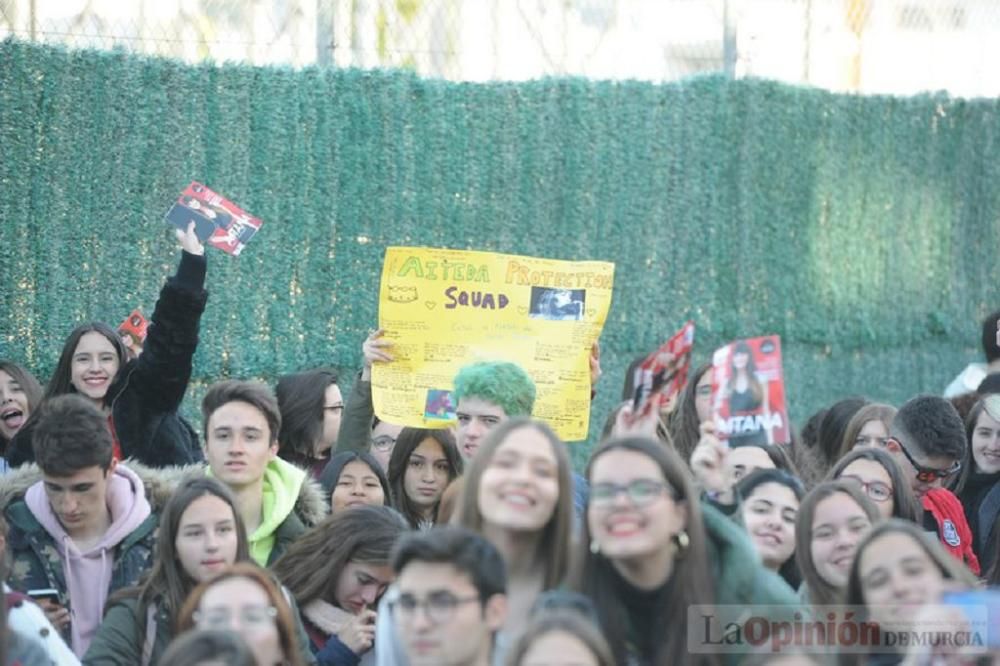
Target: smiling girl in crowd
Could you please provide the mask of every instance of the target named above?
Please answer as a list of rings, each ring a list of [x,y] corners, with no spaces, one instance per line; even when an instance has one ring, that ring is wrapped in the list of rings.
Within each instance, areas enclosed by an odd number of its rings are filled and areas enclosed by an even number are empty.
[[[607,441],[593,454],[587,471],[591,489],[582,544],[582,566],[576,583],[594,602],[616,663],[698,663],[718,663],[718,655],[704,655],[694,660],[687,650],[688,607],[693,604],[745,605],[750,604],[797,606],[795,596],[778,576],[760,567],[744,530],[712,507],[701,505],[688,470],[677,454],[653,440],[640,436]]]
[[[330,498],[332,513],[349,507],[363,505],[381,506],[392,504],[389,482],[380,465],[372,455],[366,452],[344,451],[331,457],[319,480],[320,484]]]
[[[178,413],[192,373],[192,360],[197,347],[200,320],[208,296],[204,288],[206,269],[204,247],[195,235],[193,221],[186,232],[176,231],[183,250],[177,273],[166,281],[152,316],[142,354],[132,361],[118,333],[106,324],[95,322],[79,326],[68,337],[44,395],[45,399],[76,392],[92,401],[106,413],[114,442],[114,459],[130,458],[154,467],[200,462],[203,457],[197,434]],[[32,434],[33,418],[21,428],[8,447],[7,460],[13,466],[33,461]]]
[[[883,448],[861,447],[848,453],[836,463],[829,473],[827,480],[847,479],[856,482],[878,510],[882,520],[892,517],[915,522],[919,520],[920,510],[907,482],[903,480],[902,473],[894,459]]]
[[[160,529],[153,567],[147,579],[137,588],[124,590],[109,602],[104,619],[83,660],[86,665],[156,664],[173,636],[173,630],[185,598],[197,584],[204,582],[233,563],[249,559],[247,535],[231,492],[216,479],[198,476],[182,482],[167,502],[160,517]]]
[[[1000,395],[992,394],[984,397],[973,406],[965,422],[967,446],[961,475],[955,485],[955,493],[961,502],[972,533],[974,551],[979,559],[982,571],[987,572],[997,559],[997,552],[988,546],[994,541],[992,537],[1000,512]]]
[[[36,408],[42,397],[42,389],[36,378],[21,366],[11,361],[0,359],[0,456],[6,456],[7,447],[14,436],[29,418],[32,411]],[[5,457],[0,462],[0,473],[4,472],[7,466]]]
[[[507,567],[509,611],[504,629],[504,636],[514,636],[519,633],[537,597],[542,591],[558,587],[569,573],[573,522],[573,497],[570,458],[565,446],[549,426],[539,421],[520,417],[510,419],[495,427],[484,440],[463,478],[464,486],[457,510],[457,523],[481,534],[499,550]]]
[[[438,506],[442,495],[448,484],[462,473],[462,460],[451,432],[445,429],[423,429],[406,427],[399,433],[389,464],[388,478],[395,506],[414,528],[429,527],[436,523]]]
[[[735,487],[737,496],[741,498],[740,512],[743,523],[765,567],[779,574],[792,589],[797,589],[801,581],[795,562],[795,528],[797,515],[804,491],[801,481],[779,469],[758,469],[738,481]]]
[[[375,662],[371,649],[374,640],[375,608],[386,587],[393,579],[389,558],[398,537],[410,527],[395,510],[385,507],[361,506],[351,510],[336,513],[295,542],[271,568],[295,599],[302,611],[303,621],[310,638],[310,646],[321,666],[353,666]]]
[[[806,495],[799,508],[796,526],[796,560],[803,579],[799,598],[813,606],[826,606],[840,602],[854,558],[858,543],[880,519],[878,511],[856,482],[845,480],[822,482]]]
[[[846,586],[846,605],[864,607],[865,611],[857,618],[858,622],[877,622],[882,632],[921,632],[921,628],[915,625],[922,608],[928,605],[941,603],[943,592],[975,589],[977,585],[976,577],[964,566],[944,550],[938,541],[912,522],[890,519],[874,528],[859,544]],[[894,664],[902,661],[903,654],[882,654],[877,657],[878,664]],[[847,663],[876,663],[862,655],[853,655]]]

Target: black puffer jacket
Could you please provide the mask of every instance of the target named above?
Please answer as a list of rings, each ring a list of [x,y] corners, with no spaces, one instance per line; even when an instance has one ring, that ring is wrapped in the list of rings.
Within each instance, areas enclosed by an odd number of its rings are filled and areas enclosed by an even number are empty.
[[[178,414],[191,376],[193,357],[197,347],[200,321],[208,297],[205,288],[206,258],[184,252],[176,275],[169,278],[163,288],[152,316],[142,354],[121,368],[108,390],[106,403],[111,405],[112,423],[124,458],[131,458],[151,467],[186,464],[203,461],[203,457],[198,436],[189,423]],[[34,461],[32,438],[34,422],[29,421],[11,441],[6,454],[9,462],[13,467]]]

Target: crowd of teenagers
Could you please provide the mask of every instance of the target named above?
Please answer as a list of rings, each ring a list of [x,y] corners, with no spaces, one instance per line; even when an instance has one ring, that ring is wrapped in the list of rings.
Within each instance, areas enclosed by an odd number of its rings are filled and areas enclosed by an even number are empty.
[[[282,376],[273,388],[256,381],[224,380],[210,386],[203,400],[201,434],[178,413],[190,379],[207,294],[204,249],[191,229],[177,234],[183,249],[177,272],[162,287],[141,354],[131,354],[114,329],[97,322],[72,330],[45,390],[27,368],[9,360],[0,360],[0,435],[4,464],[0,480],[0,547],[6,612],[0,612],[0,664],[182,665],[584,666],[753,663],[798,664],[992,663],[995,637],[969,641],[924,640],[921,627],[951,596],[983,592],[1000,581],[1000,391],[996,314],[982,324],[988,365],[977,369],[982,378],[950,398],[919,394],[898,407],[848,396],[809,418],[787,443],[728,445],[716,432],[709,412],[712,366],[695,368],[680,394],[657,410],[635,414],[627,401],[611,415],[582,475],[574,472],[567,447],[546,423],[532,418],[536,386],[524,369],[506,361],[485,361],[463,367],[453,379],[457,424],[444,430],[401,427],[374,417],[370,381],[373,364],[393,363],[393,346],[379,330],[361,344],[365,363],[345,400],[335,371],[322,368]],[[849,650],[830,636],[815,643],[739,640],[724,617],[733,611],[767,621],[823,624],[850,607],[854,620],[876,623],[888,634],[910,638]],[[591,350],[591,381],[598,390],[599,347]],[[954,615],[949,631],[960,633],[964,616]]]

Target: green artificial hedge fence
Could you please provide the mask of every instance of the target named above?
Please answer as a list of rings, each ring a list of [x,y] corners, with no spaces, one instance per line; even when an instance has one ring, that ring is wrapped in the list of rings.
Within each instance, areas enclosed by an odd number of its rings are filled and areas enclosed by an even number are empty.
[[[221,377],[260,377],[272,383],[278,374],[322,364],[342,368],[347,388],[360,361],[360,343],[377,319],[377,288],[384,246],[427,245],[617,263],[614,299],[602,340],[605,371],[592,412],[590,444],[620,393],[624,369],[633,357],[656,346],[689,317],[697,321],[696,361],[706,360],[714,347],[736,337],[772,333],[782,335],[791,417],[800,424],[817,408],[849,393],[897,403],[918,392],[939,392],[967,362],[979,358],[979,320],[999,305],[997,258],[1000,224],[1000,102],[929,95],[907,98],[844,95],[764,81],[703,77],[667,84],[552,79],[525,83],[469,84],[420,79],[408,73],[183,64],[117,52],[70,51],[9,40],[0,44],[0,355],[24,363],[45,381],[72,326],[95,317],[116,325],[135,305],[151,312],[159,287],[176,262],[175,240],[161,218],[180,189],[197,178],[265,220],[263,229],[238,259],[210,249],[210,296],[186,412],[195,421],[204,386]]]

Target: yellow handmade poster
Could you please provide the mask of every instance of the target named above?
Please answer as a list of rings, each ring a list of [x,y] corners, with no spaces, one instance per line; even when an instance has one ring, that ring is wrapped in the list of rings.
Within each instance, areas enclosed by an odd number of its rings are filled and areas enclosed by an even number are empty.
[[[484,252],[425,248],[389,247],[386,252],[380,288],[379,324],[392,344],[393,363],[375,363],[372,376],[372,393],[376,416],[388,422],[424,428],[446,427],[455,421],[455,405],[450,392],[454,376],[464,365],[478,361],[511,361],[524,368],[538,387],[533,416],[549,423],[565,441],[584,440],[588,434],[590,400],[589,356],[592,343],[599,337],[611,304],[614,264],[594,261],[566,261]]]

